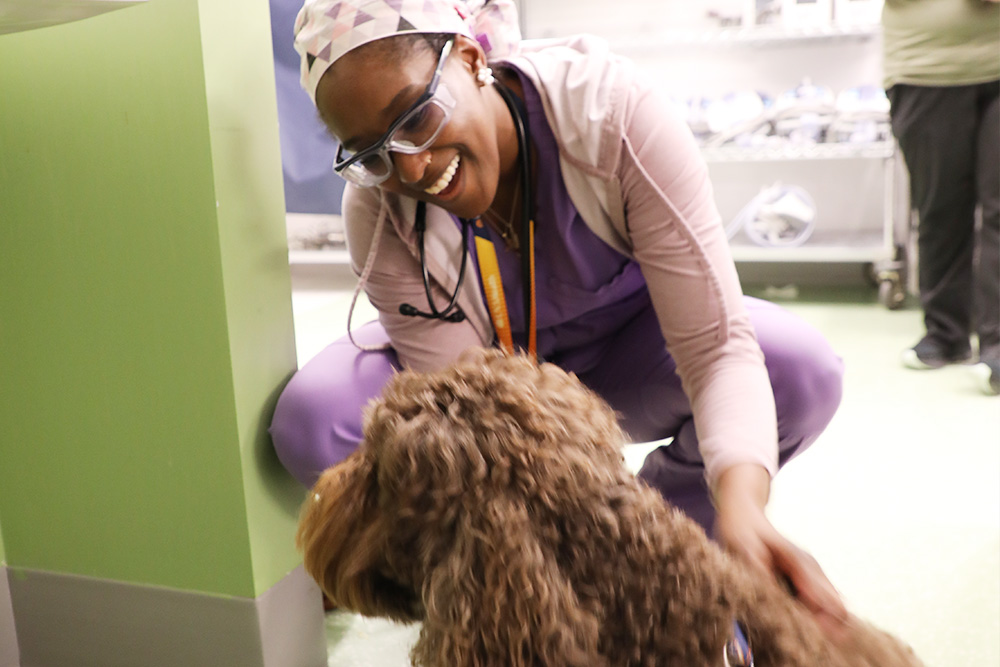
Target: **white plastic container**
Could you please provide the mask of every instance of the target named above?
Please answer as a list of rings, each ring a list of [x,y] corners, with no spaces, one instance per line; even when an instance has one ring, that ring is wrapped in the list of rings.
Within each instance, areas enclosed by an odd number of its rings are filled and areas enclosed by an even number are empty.
[[[798,28],[821,27],[829,26],[832,21],[832,0],[783,0],[782,9],[782,23],[789,28]]]
[[[880,24],[883,0],[834,0],[834,21],[836,25],[845,27]]]

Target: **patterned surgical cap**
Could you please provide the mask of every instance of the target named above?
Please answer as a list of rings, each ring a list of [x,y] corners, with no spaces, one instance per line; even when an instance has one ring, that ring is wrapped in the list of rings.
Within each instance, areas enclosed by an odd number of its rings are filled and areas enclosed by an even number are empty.
[[[341,56],[363,44],[396,35],[444,33],[461,34],[479,41],[487,55],[497,57],[515,53],[520,39],[516,10],[512,0],[473,0],[467,3],[460,0],[306,0],[295,22],[295,47],[301,57],[301,84],[314,102],[316,89],[323,74]]]

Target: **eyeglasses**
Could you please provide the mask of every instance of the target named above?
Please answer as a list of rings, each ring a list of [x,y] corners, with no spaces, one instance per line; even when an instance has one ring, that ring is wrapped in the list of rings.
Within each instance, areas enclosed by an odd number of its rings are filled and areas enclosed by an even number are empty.
[[[384,135],[373,145],[354,153],[339,145],[333,169],[345,179],[363,187],[373,187],[385,181],[391,176],[394,167],[389,152],[408,154],[417,154],[427,149],[434,141],[447,123],[456,104],[455,99],[440,80],[444,66],[454,42],[452,37],[443,47],[433,77],[423,93],[410,108],[395,120]]]

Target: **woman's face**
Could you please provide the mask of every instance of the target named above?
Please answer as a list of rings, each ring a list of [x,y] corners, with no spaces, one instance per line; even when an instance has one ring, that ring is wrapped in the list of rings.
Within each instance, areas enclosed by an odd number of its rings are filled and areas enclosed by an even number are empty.
[[[412,155],[390,152],[394,172],[378,188],[436,204],[463,218],[473,218],[484,212],[493,201],[501,171],[500,141],[495,104],[476,80],[476,73],[485,61],[478,44],[459,35],[444,65],[441,80],[456,103],[449,120],[433,143],[423,152]],[[375,144],[398,117],[409,109],[430,83],[440,55],[422,43],[413,47],[405,46],[410,52],[395,58],[386,53],[386,45],[365,45],[345,54],[323,75],[316,92],[317,107],[328,128],[347,150],[355,152]],[[449,181],[450,166],[456,168]]]

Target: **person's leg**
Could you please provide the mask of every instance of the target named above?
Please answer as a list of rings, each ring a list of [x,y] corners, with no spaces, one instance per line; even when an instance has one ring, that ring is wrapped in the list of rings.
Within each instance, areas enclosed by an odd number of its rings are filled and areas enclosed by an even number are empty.
[[[1000,81],[980,85],[980,107],[981,111],[977,159],[977,187],[981,209],[981,225],[978,231],[975,281],[976,295],[974,315],[975,327],[979,340],[980,363],[974,369],[981,378],[983,391],[988,394],[1000,394],[1000,165]]]
[[[1000,85],[1000,81],[980,86],[982,115],[980,122],[977,161],[977,174],[978,194],[982,215],[978,241],[978,263],[976,275],[976,329],[979,337],[981,357],[985,359],[1000,360],[1000,163]]]
[[[307,363],[291,379],[280,395],[269,431],[279,459],[286,469],[306,487],[311,487],[325,469],[341,461],[354,451],[362,437],[362,411],[367,402],[377,396],[399,366],[395,352],[391,350],[372,352],[357,349],[346,336],[328,346]],[[378,322],[372,322],[354,331],[354,338],[360,343],[374,346],[389,341]]]
[[[674,362],[666,352],[655,314],[650,308],[627,325],[612,342],[598,367],[579,377],[622,414],[622,426],[635,441],[647,441],[673,437],[672,443],[650,452],[638,476],[658,490],[669,502],[683,510],[711,534],[715,512],[709,496],[689,402],[676,375]],[[779,463],[783,465],[810,446],[832,419],[841,399],[843,364],[818,331],[786,310],[770,303],[747,297],[746,302],[763,352],[775,397],[779,437]]]
[[[920,296],[927,336],[918,353],[923,366],[933,367],[968,358],[971,328],[972,274],[976,197],[974,171],[978,125],[975,86],[939,87],[896,85],[889,90],[892,130],[900,145],[910,176],[911,205],[918,211],[918,272]],[[920,363],[907,360],[907,364],[922,367]]]

